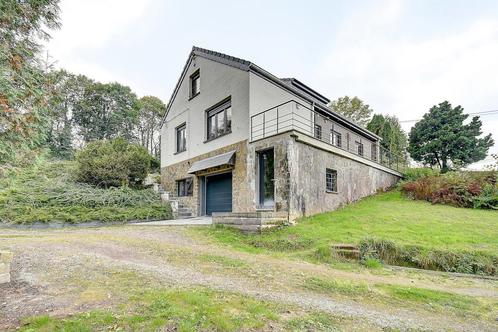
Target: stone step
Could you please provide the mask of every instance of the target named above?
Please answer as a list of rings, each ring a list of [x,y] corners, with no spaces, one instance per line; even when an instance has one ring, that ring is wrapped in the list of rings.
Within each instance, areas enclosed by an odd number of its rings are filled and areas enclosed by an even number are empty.
[[[332,249],[343,250],[357,250],[360,248],[356,245],[352,244],[338,243],[340,244],[332,244],[331,247]]]

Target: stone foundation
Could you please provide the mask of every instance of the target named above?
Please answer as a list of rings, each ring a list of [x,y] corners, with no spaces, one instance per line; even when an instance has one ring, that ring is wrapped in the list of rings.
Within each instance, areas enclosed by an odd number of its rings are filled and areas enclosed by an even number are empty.
[[[254,205],[254,193],[248,185],[247,152],[247,140],[245,140],[184,161],[176,164],[161,168],[161,183],[165,191],[171,193],[172,196],[176,196],[177,190],[176,185],[176,181],[189,177],[193,177],[193,195],[189,196],[176,198],[180,205],[190,209],[195,217],[201,215],[200,206],[200,180],[199,176],[195,176],[187,173],[193,163],[197,161],[232,151],[236,150],[236,158],[234,167],[229,168],[225,167],[198,173],[201,176],[231,169],[232,171],[232,203],[234,212],[246,212],[253,211]]]
[[[0,251],[0,284],[5,283],[9,283],[10,281],[10,267],[13,256],[12,253],[4,251]]]

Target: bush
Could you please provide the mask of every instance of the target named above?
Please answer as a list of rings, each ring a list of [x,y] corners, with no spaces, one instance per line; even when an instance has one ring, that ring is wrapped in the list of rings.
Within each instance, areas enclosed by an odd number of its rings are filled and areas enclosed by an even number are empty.
[[[422,177],[414,181],[406,182],[401,185],[402,192],[414,199],[421,200],[425,200],[434,203],[446,204],[458,207],[477,208],[494,209],[498,209],[498,198],[497,173],[492,171],[486,172],[470,172],[452,172],[437,176]]]
[[[127,186],[136,187],[141,186],[150,169],[152,159],[147,150],[136,144],[132,144],[121,138],[108,141],[95,141],[90,143],[82,150],[77,153],[76,158],[78,169],[77,173],[79,181],[95,185],[106,188],[111,187]]]
[[[419,179],[422,178],[439,175],[439,172],[440,171],[425,167],[420,167],[418,168],[406,168],[403,173],[404,175],[404,180],[407,181],[414,181]]]
[[[369,238],[360,241],[360,260],[364,262],[375,259],[388,264],[414,267],[424,269],[451,272],[497,276],[498,272],[498,257],[488,254],[480,252],[452,251],[428,249],[418,246],[402,246],[398,245],[392,241]]]

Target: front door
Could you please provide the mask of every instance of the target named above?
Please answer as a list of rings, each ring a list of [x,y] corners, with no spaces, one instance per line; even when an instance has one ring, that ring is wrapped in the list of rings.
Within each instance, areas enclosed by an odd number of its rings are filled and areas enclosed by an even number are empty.
[[[258,177],[259,179],[259,208],[274,208],[274,193],[275,189],[274,184],[274,149],[268,149],[258,153],[259,165]]]
[[[206,177],[206,193],[205,191],[206,199],[206,214],[210,215],[214,212],[232,212],[232,173],[230,172]]]

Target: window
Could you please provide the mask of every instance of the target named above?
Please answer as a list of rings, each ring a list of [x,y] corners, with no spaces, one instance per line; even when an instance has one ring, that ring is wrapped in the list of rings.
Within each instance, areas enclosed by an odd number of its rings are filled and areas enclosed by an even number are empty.
[[[196,96],[200,93],[200,71],[198,70],[190,76],[190,98],[194,98]]]
[[[176,128],[176,151],[177,153],[181,152],[186,151],[186,124],[182,124],[182,125]]]
[[[337,132],[333,130],[331,130],[330,135],[330,142],[331,144],[336,146],[340,148],[341,148],[342,144],[342,137],[341,133]]]
[[[320,125],[316,124],[314,126],[314,137],[321,140],[322,138],[322,127]]]
[[[356,143],[357,145],[357,153],[359,156],[363,156],[364,148],[363,150],[363,145],[362,143],[357,141]]]
[[[231,132],[232,113],[231,106],[231,102],[230,100],[213,109],[207,113],[207,140],[209,140],[222,136]]]
[[[193,194],[193,178],[188,178],[176,181],[177,183],[177,196],[179,197],[192,196]]]
[[[373,143],[372,142],[371,151],[371,160],[376,161],[377,161],[377,145]]]
[[[326,191],[329,192],[337,192],[337,171],[335,170],[330,169],[326,169]]]

